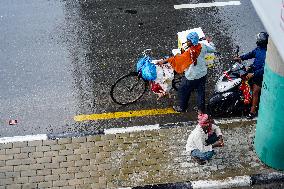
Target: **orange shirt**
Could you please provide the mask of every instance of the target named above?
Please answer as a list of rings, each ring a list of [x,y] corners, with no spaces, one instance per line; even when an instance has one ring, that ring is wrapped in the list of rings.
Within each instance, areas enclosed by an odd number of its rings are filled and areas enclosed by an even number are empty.
[[[197,64],[197,59],[201,51],[202,46],[200,45],[202,44],[198,44],[198,45],[193,46],[187,49],[184,53],[175,55],[175,56],[169,58],[168,61],[176,72],[178,73],[182,73],[193,63]]]

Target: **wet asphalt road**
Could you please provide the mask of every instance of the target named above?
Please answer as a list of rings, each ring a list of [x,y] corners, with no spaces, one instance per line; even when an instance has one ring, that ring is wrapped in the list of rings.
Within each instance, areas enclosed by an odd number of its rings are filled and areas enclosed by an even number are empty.
[[[253,48],[255,44],[255,34],[264,29],[250,1],[241,0],[241,6],[231,6],[174,10],[175,5],[189,2],[180,0],[158,0],[154,1],[148,0],[133,1],[129,0],[87,0],[83,1],[75,0],[62,1],[58,0],[0,0],[0,137],[31,134],[85,131],[117,126],[128,126],[185,121],[195,119],[193,108],[195,101],[194,94],[191,99],[190,112],[184,114],[100,121],[90,121],[79,123],[73,120],[74,115],[171,107],[177,100],[173,98],[156,101],[157,96],[150,92],[145,95],[137,103],[127,106],[120,106],[113,103],[109,95],[110,86],[116,79],[132,70],[135,70],[135,63],[143,50],[147,48],[153,49],[153,55],[158,58],[169,55],[172,49],[177,47],[177,32],[200,26],[207,35],[212,36],[218,50],[221,54],[219,65],[209,71],[207,97],[212,93],[214,83],[222,70],[228,68],[232,54],[232,49],[237,45],[241,45],[241,52],[245,52]],[[9,119],[17,119],[19,124],[12,126],[8,125]],[[213,2],[204,0],[190,2],[196,3]]]

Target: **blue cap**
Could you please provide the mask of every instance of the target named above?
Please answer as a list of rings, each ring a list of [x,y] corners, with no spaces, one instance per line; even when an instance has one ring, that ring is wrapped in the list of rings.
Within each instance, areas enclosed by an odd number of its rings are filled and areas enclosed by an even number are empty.
[[[191,41],[193,45],[197,45],[199,41],[199,37],[197,33],[195,32],[191,32],[186,36],[188,37],[186,37],[188,41]]]

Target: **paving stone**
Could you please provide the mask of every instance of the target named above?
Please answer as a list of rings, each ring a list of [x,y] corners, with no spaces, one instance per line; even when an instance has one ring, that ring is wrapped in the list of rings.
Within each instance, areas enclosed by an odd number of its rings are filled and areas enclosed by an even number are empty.
[[[11,178],[3,178],[5,179],[0,179],[0,186],[10,185],[13,184],[13,179]]]
[[[92,142],[99,141],[103,140],[101,139],[101,135],[97,135],[93,136],[89,136],[85,138],[87,138],[87,142]]]
[[[57,157],[53,157],[51,158],[53,163],[55,163],[66,162],[67,160],[67,156],[55,156]]]
[[[56,181],[52,181],[52,185],[53,187],[57,187],[66,186],[66,181],[64,180],[60,180]]]
[[[65,168],[60,168],[56,169],[52,169],[52,174],[54,175],[58,175],[67,173],[67,169]]]
[[[27,159],[21,159],[21,163],[24,165],[32,165],[36,163],[37,162],[36,159],[29,158]]]
[[[79,155],[77,155],[71,154],[73,155],[68,155],[67,157],[67,161],[72,161],[81,160],[81,158],[82,160],[81,155],[77,154]],[[87,153],[86,155],[88,155]],[[82,155],[83,155],[83,154],[82,153]]]
[[[59,175],[58,174],[54,175],[55,174],[51,175],[46,175],[44,178],[45,181],[52,181],[59,180]]]
[[[39,158],[40,158],[44,156],[44,153],[42,152],[31,152],[27,154],[29,155],[28,156],[31,158],[36,158],[34,159]]]
[[[19,184],[13,184],[12,185],[8,185],[7,184],[6,189],[20,189],[23,187]]]
[[[89,178],[90,176],[90,172],[78,172],[80,173],[75,173],[75,177],[76,179]]]
[[[31,146],[29,147],[25,147],[21,148],[21,153],[25,153],[34,152],[36,151],[36,147],[35,146]]]
[[[13,148],[17,148],[26,147],[28,146],[28,142],[26,141],[22,141],[24,142],[16,142],[12,143],[13,147]]]
[[[24,171],[21,171],[21,177],[32,177],[36,176],[36,170],[28,170]]]
[[[10,155],[0,155],[0,161],[5,160],[13,160],[14,156],[13,158],[13,154],[8,154]]]
[[[67,162],[62,162],[60,163],[60,167],[63,168],[74,167],[75,165],[75,161],[71,161]]]
[[[6,172],[5,173],[5,177],[8,178],[20,177],[20,172],[18,171],[8,171]]]
[[[94,153],[90,153],[86,154],[81,154],[80,159],[77,160],[83,159],[81,160],[86,160],[95,159],[96,158],[96,154]]]
[[[65,144],[65,149],[70,150],[78,149],[82,146],[80,145],[85,143],[71,143],[69,144]]]
[[[0,149],[9,149],[10,147],[10,150],[13,146],[13,144],[11,143],[0,143]]]
[[[11,160],[6,160],[6,166],[10,166],[21,165],[22,163],[23,162],[19,159],[15,159]]]
[[[36,175],[38,176],[33,176],[29,177],[29,182],[31,183],[35,183],[44,182],[44,176],[40,176]]]
[[[84,180],[82,179],[71,179],[73,180],[69,180],[68,182],[70,186],[83,185],[84,184]]]
[[[49,146],[36,146],[36,151],[39,152],[47,152],[51,150],[51,147]]]
[[[48,181],[50,182],[39,182],[38,184],[38,188],[48,188],[53,186],[53,185],[52,181]]]
[[[73,173],[68,173],[66,174],[60,174],[60,180],[71,180],[75,178],[75,174]]]
[[[23,153],[17,154],[18,153],[14,154],[13,153],[13,158],[16,159],[25,159],[29,158],[29,157],[28,153]]]
[[[42,176],[51,175],[51,169],[44,169],[40,170],[37,170],[37,175]]]
[[[54,162],[50,163],[45,163],[43,164],[45,169],[55,169],[60,167],[59,164],[59,162]]]
[[[83,154],[87,154],[89,152],[87,148],[82,148],[78,149],[74,149],[74,154],[79,155]]]
[[[74,137],[76,138],[72,138],[72,143],[83,143],[87,141],[87,138],[85,137]]]
[[[28,141],[28,146],[36,146],[37,147],[42,146],[43,142],[42,140],[38,140],[34,141]]]
[[[68,155],[73,155],[74,154],[74,150],[72,149],[67,149],[65,150],[60,150],[59,152],[59,156]]]
[[[60,189],[76,189],[76,186],[62,186],[64,187],[60,187]]]
[[[36,159],[37,163],[51,163],[52,162],[51,157],[41,157],[43,158],[38,158]]]
[[[22,185],[22,189],[33,189],[37,188],[37,183],[27,183]]]
[[[73,141],[72,140],[71,138],[62,138],[57,140],[59,141],[56,143],[61,144],[69,144]]]
[[[57,140],[43,140],[43,146],[51,146],[59,144],[56,142],[59,140],[55,139]]]
[[[26,176],[27,177],[22,176],[20,177],[16,177],[12,179],[14,179],[13,183],[16,184],[24,184],[28,183],[28,177]]]
[[[52,151],[62,150],[66,149],[65,145],[64,144],[61,144],[57,145],[52,145],[50,146]]]
[[[50,155],[50,157],[54,157],[59,155],[59,152],[57,151],[46,151],[43,153],[45,157],[49,157]]]
[[[74,173],[81,172],[82,171],[82,167],[76,167],[72,166],[74,167],[67,167],[67,173]]]
[[[91,148],[95,146],[95,142],[86,142],[84,143],[80,143],[81,148]],[[96,143],[100,143],[103,141],[96,141]]]

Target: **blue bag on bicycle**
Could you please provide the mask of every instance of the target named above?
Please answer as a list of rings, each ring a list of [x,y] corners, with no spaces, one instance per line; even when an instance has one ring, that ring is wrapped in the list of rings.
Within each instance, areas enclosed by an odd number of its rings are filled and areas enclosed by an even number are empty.
[[[156,66],[150,62],[153,60],[149,57],[147,55],[146,57],[140,58],[137,63],[137,72],[141,72],[143,80],[144,79],[150,81],[155,80],[157,77]]]

